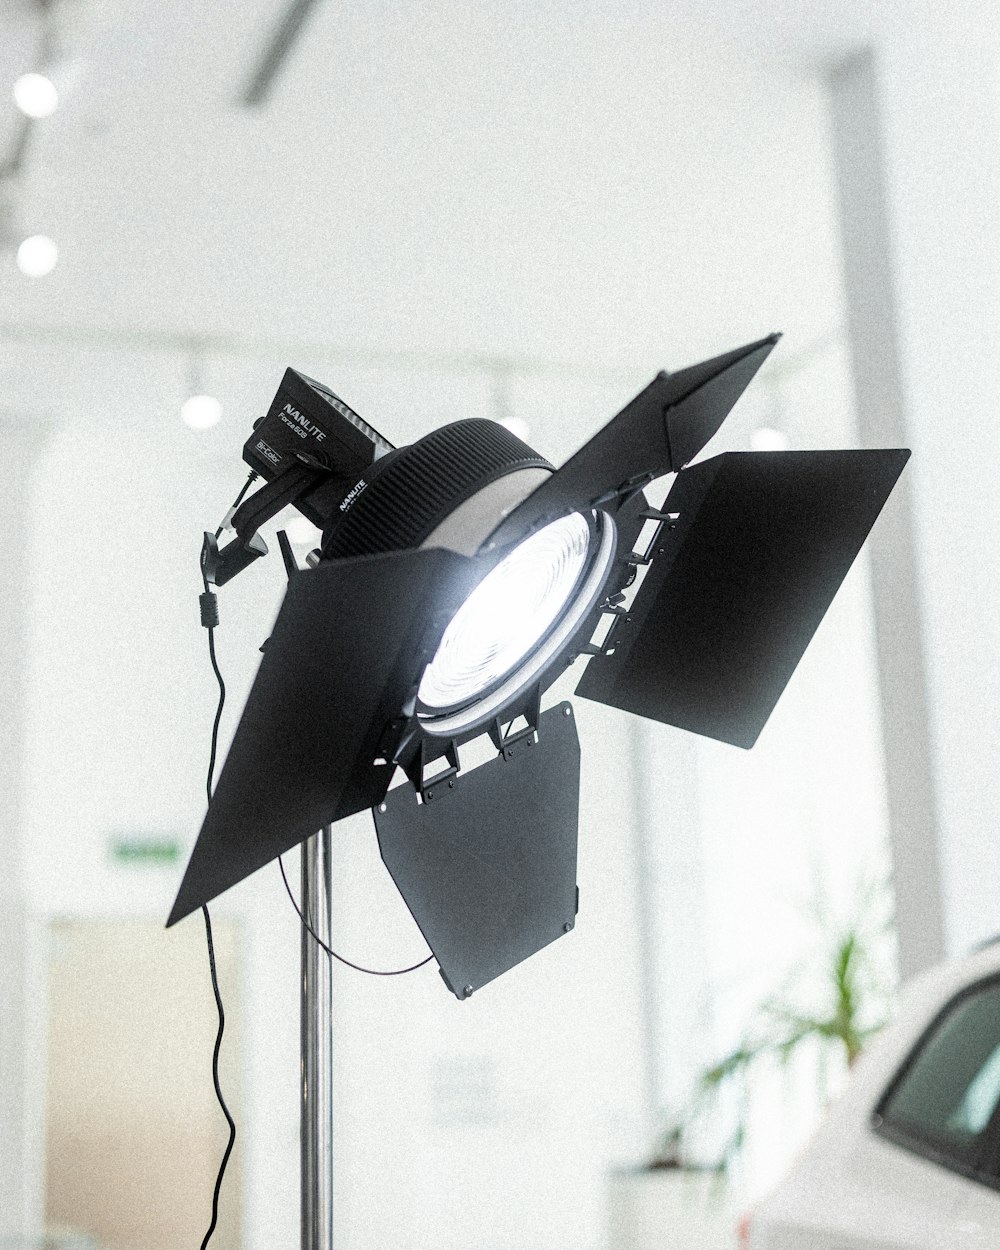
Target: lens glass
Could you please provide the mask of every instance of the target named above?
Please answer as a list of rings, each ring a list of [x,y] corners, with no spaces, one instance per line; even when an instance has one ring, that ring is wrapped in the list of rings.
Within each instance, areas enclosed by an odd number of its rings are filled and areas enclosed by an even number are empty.
[[[517,546],[480,582],[451,619],[432,662],[425,669],[418,691],[419,702],[431,712],[457,707],[477,698],[511,672],[546,635],[568,604],[587,564],[592,530],[583,514],[575,513],[552,522]]]

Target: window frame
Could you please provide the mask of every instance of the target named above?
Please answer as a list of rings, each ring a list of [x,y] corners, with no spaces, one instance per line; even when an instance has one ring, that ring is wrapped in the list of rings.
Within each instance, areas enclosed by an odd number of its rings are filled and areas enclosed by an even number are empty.
[[[920,1059],[928,1045],[951,1014],[970,998],[1000,987],[1000,971],[995,971],[966,985],[947,1000],[921,1032],[881,1094],[870,1117],[870,1125],[877,1135],[949,1171],[1000,1192],[1000,1099],[981,1135],[980,1146],[974,1162],[969,1163],[948,1152],[942,1144],[885,1119],[886,1108]],[[1000,1046],[1000,1032],[996,1042]]]

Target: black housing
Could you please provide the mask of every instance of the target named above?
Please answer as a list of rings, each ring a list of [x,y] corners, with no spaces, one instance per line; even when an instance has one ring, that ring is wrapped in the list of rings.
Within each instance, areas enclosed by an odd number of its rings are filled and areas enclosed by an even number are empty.
[[[295,498],[295,507],[322,529],[347,494],[377,460],[393,450],[393,445],[356,413],[328,387],[288,367],[266,416],[255,424],[254,432],[243,447],[243,460],[269,483],[299,465],[316,470],[314,480]]]
[[[359,474],[324,526],[321,558],[327,560],[418,548],[450,513],[475,493],[499,478],[530,468],[553,469],[552,464],[495,421],[474,418],[454,422],[429,433],[415,443],[395,450],[376,461],[366,473]]]

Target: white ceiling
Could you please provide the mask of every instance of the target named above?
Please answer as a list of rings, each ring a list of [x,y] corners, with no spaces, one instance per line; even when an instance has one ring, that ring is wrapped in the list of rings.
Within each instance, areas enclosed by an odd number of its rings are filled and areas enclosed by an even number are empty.
[[[47,7],[60,56],[56,74],[83,133],[96,134],[126,110],[131,115],[190,116],[192,110],[236,104],[241,91],[291,0],[221,0],[210,5],[184,0],[165,5],[154,0],[56,0]],[[654,3],[609,4],[596,0],[509,0],[493,14],[511,25],[541,22],[548,28],[591,29],[602,37],[667,12],[670,20],[687,28],[693,36],[758,59],[810,71],[861,44],[870,33],[872,7],[858,0],[696,0],[676,0],[668,6]],[[373,42],[381,29],[398,29],[398,19],[413,25],[447,21],[447,6],[411,3],[402,7],[370,2],[346,10],[335,0],[318,0],[276,78],[269,101],[255,115],[267,118],[295,111],[297,99],[318,79],[335,93],[338,63],[364,56],[367,48],[343,41],[343,32],[363,29]],[[0,157],[7,151],[21,120],[9,98],[9,88],[18,74],[38,66],[45,7],[36,0],[0,0]],[[671,73],[670,56],[664,55],[663,73]]]
[[[753,334],[788,324],[790,308],[805,338],[829,330],[835,262],[828,215],[823,153],[800,157],[823,127],[819,95],[800,88],[821,60],[847,52],[865,36],[866,9],[854,0],[817,4],[804,0],[682,0],[611,5],[594,0],[511,0],[478,9],[455,0],[318,1],[264,108],[249,111],[237,101],[284,8],[285,0],[61,0],[62,43],[75,77],[56,116],[37,126],[18,204],[22,227],[57,237],[63,258],[51,278],[28,281],[0,256],[0,324],[84,324],[131,330],[307,336],[322,341],[413,345],[430,336],[468,352],[495,341],[501,351],[560,358],[592,349],[572,321],[574,312],[616,359],[633,342],[638,356],[670,337],[647,313],[671,302],[687,305],[692,352],[714,325],[723,344],[754,316]],[[38,23],[30,0],[6,7],[0,41],[0,86],[29,66]],[[693,308],[683,270],[705,274],[706,304]],[[771,203],[792,204],[800,194],[801,209],[773,223]],[[752,275],[766,272],[770,286],[750,302]],[[685,328],[663,313],[674,342],[684,340]],[[788,148],[789,168],[774,158]]]

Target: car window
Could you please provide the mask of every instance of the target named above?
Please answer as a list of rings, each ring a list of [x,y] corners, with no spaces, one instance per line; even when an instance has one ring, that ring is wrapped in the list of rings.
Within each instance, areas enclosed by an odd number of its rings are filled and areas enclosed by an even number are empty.
[[[979,1135],[986,1128],[1000,1100],[1000,1044],[998,1044],[969,1086],[961,1102],[949,1120],[949,1128],[955,1131]]]
[[[978,1175],[985,1161],[987,1129],[1000,1101],[1000,982],[994,980],[965,992],[942,1012],[908,1059],[877,1110],[876,1123],[903,1144],[970,1175]]]

